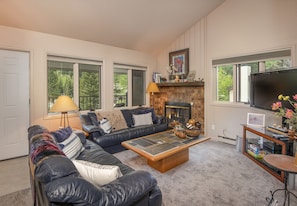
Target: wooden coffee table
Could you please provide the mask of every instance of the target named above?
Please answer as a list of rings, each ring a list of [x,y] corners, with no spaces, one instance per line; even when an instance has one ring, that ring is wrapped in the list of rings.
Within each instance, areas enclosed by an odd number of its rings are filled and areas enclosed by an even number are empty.
[[[189,147],[201,143],[210,139],[209,137],[205,137],[201,135],[198,137],[187,137],[183,139],[176,136],[174,134],[172,131],[164,131],[166,132],[161,132],[127,141],[122,142],[122,146],[126,147],[126,148],[135,152],[141,156],[147,159],[148,165],[157,170],[163,173],[189,160]]]

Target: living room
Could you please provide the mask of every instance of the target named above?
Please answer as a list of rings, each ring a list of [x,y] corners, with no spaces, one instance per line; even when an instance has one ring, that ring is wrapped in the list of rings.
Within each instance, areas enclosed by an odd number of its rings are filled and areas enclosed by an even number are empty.
[[[159,72],[167,78],[168,53],[185,48],[190,48],[190,60],[189,64],[190,70],[196,70],[196,79],[203,78],[205,82],[205,133],[213,138],[224,135],[234,139],[243,132],[240,124],[246,122],[247,112],[264,113],[268,116],[266,124],[276,123],[273,113],[251,108],[247,105],[236,103],[219,103],[215,102],[214,77],[211,63],[213,59],[233,57],[262,53],[290,48],[292,52],[292,67],[296,66],[296,37],[297,29],[289,24],[297,18],[294,10],[296,1],[287,1],[283,2],[277,1],[234,1],[230,0],[225,2],[208,15],[196,23],[160,53],[155,55],[104,45],[63,37],[9,27],[1,26],[1,42],[2,48],[16,50],[31,51],[30,61],[30,124],[37,124],[46,125],[51,129],[57,128],[59,124],[59,117],[53,118],[49,117],[45,107],[47,99],[46,94],[46,59],[48,54],[58,55],[88,59],[99,59],[104,60],[103,94],[106,94],[102,103],[102,108],[107,111],[113,109],[113,98],[107,94],[112,94],[112,81],[108,81],[112,74],[113,62],[130,63],[137,65],[147,65],[149,69],[148,83],[152,72]],[[79,128],[80,122],[78,117],[70,117],[70,124]],[[147,106],[150,101],[147,97]]]
[[[147,82],[149,82],[152,72],[158,72],[167,78],[168,53],[189,47],[190,55],[190,71],[196,71],[196,79],[203,78],[205,83],[205,129],[205,134],[213,139],[223,141],[218,136],[225,136],[232,139],[242,135],[242,126],[247,120],[247,113],[264,113],[266,117],[266,124],[280,123],[280,119],[275,117],[273,112],[252,108],[245,103],[215,102],[215,87],[214,72],[212,68],[212,60],[234,57],[291,49],[291,56],[292,68],[297,66],[297,29],[292,22],[297,21],[297,2],[293,0],[264,0],[260,1],[252,0],[247,1],[241,0],[226,0],[214,10],[195,24],[157,54],[146,53],[127,49],[70,38],[6,26],[0,26],[0,45],[2,49],[30,51],[30,125],[38,124],[47,126],[51,131],[59,127],[60,116],[48,116],[46,105],[47,105],[47,55],[52,55],[72,57],[87,59],[103,60],[104,64],[103,83],[102,92],[104,96],[101,109],[108,111],[113,109],[113,88],[112,79],[114,62],[148,66]],[[72,127],[81,128],[80,121],[77,115],[71,115],[69,119]],[[146,104],[149,105],[149,97]]]

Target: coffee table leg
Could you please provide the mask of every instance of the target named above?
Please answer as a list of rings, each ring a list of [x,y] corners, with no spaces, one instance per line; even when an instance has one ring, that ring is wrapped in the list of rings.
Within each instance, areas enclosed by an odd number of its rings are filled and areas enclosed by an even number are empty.
[[[163,173],[185,162],[189,160],[189,150],[188,148],[186,149],[181,151],[163,159],[156,161],[147,160],[148,165],[157,170]]]

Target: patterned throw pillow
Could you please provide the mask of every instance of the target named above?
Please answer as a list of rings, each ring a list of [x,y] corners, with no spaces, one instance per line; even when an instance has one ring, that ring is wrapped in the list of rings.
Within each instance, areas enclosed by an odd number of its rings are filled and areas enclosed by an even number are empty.
[[[106,118],[102,118],[104,119],[100,120],[100,126],[99,124],[100,128],[102,128],[103,129],[105,133],[110,133],[112,131],[112,127],[110,121]]]
[[[104,185],[117,179],[117,178],[122,176],[122,174],[119,167],[115,165],[102,165],[82,160],[73,160],[73,162],[78,171],[79,171],[80,175],[88,181],[98,186]]]
[[[59,145],[62,150],[69,159],[74,159],[78,157],[81,152],[85,149],[82,144],[80,138],[74,133],[72,133],[67,139],[62,142],[59,143]]]

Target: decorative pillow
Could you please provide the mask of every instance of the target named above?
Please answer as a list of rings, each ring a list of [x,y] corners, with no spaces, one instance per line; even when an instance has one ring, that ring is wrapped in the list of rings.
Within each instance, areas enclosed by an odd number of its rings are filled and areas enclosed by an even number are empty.
[[[132,109],[133,114],[145,114],[151,112],[152,114],[152,119],[153,123],[157,123],[158,118],[157,117],[155,113],[154,108],[148,107],[141,107],[137,108],[133,110]]]
[[[100,126],[99,124],[100,128],[102,128],[103,129],[105,133],[110,133],[112,131],[112,127],[110,121],[106,118],[102,118],[104,119],[100,120]]]
[[[63,128],[59,130],[51,132],[50,134],[52,134],[55,138],[58,143],[65,141],[71,134],[72,133],[72,129],[69,127],[65,127],[67,128]]]
[[[82,144],[80,138],[74,133],[72,133],[66,140],[60,143],[59,144],[62,150],[69,159],[74,159],[78,157],[81,152],[85,149]]]
[[[102,165],[82,160],[73,160],[73,162],[78,171],[79,171],[80,175],[88,181],[98,186],[104,185],[117,179],[117,178],[122,176],[122,174],[119,167],[115,165]]]
[[[152,119],[152,113],[150,112],[151,113],[141,114],[137,115],[133,114],[134,126],[146,125],[150,125],[153,124]]]

